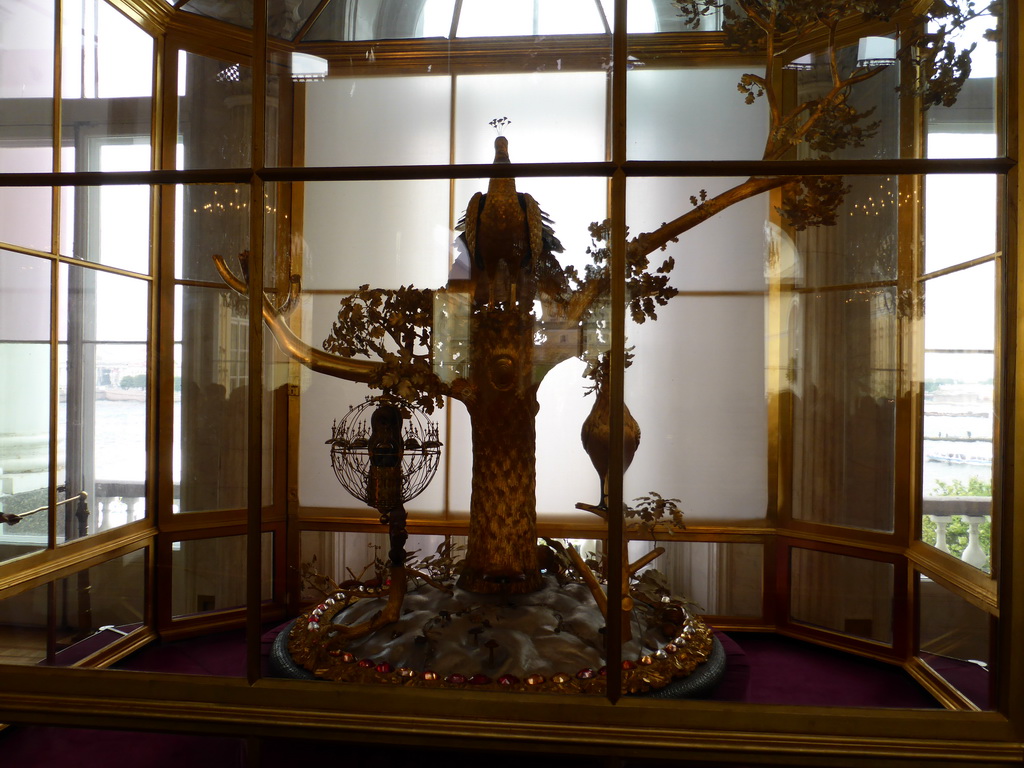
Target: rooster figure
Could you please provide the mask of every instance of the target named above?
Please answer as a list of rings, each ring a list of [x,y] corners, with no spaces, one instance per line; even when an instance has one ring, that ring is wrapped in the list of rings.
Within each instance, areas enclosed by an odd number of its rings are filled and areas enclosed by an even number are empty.
[[[493,309],[499,303],[510,309],[517,305],[527,310],[530,306],[536,293],[536,267],[545,252],[562,250],[535,199],[530,194],[517,192],[514,178],[499,178],[491,177],[486,193],[477,193],[470,199],[465,216],[463,240],[472,264],[472,273],[476,284],[475,302]],[[495,141],[494,165],[509,164],[508,140],[499,135]]]

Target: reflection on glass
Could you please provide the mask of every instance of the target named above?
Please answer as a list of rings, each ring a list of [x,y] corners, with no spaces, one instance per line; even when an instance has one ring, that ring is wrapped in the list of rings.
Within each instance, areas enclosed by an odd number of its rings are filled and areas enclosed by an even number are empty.
[[[67,5],[63,9],[62,70],[62,96],[66,99],[115,99],[135,97],[150,97],[152,88],[152,38],[104,0],[85,0],[80,3]]]
[[[0,0],[0,15],[4,20],[3,34],[0,38],[0,71],[4,72],[0,85],[0,173],[48,172],[53,170],[53,40],[54,6],[51,2]],[[0,241],[44,251],[50,251],[51,189],[44,187],[0,188]]]
[[[320,6],[320,0],[266,0],[268,35],[292,40],[310,16]],[[188,0],[180,6],[185,11],[251,29],[253,22],[253,11],[251,3],[225,3],[218,0]],[[323,13],[333,15],[331,10],[335,5],[345,9],[345,3],[331,2]],[[365,15],[364,4],[357,4],[356,14]],[[378,3],[370,3],[370,7],[374,13],[378,7]]]
[[[981,709],[986,710],[994,708],[995,677],[992,673],[992,642],[995,620],[992,616],[925,576],[918,573],[920,623],[919,638],[921,658],[951,685]]]
[[[777,300],[773,302],[779,329],[780,386],[787,390],[792,430],[792,512],[794,519],[882,531],[893,531],[894,475],[896,432],[895,407],[898,390],[900,301],[896,286],[900,213],[913,211],[913,195],[903,191],[899,178],[862,176],[843,179],[848,190],[834,210],[834,226],[811,226],[799,231],[773,230],[769,264],[777,280]]]
[[[60,224],[60,250],[62,254],[87,261],[145,274],[150,272],[150,191],[147,186],[75,187],[62,197],[62,214]],[[101,169],[105,171],[131,170],[132,158],[148,164],[149,142],[137,144],[106,144],[101,149]]]
[[[177,541],[172,546],[172,616],[178,618],[201,613],[227,610],[244,606],[246,601],[246,536],[233,536]],[[271,600],[273,589],[274,533],[264,532],[261,536],[262,563],[261,568],[261,600]]]
[[[89,663],[89,658],[141,626],[145,618],[146,552],[138,550],[0,601],[0,623],[3,641],[0,645],[0,664],[75,666]]]
[[[44,663],[52,652],[53,643],[50,642],[48,604],[49,584],[40,586],[0,601],[0,624],[3,628],[2,634],[3,642],[0,646],[0,664],[15,665],[34,665]]]
[[[65,540],[124,525],[145,516],[146,462],[146,405],[149,388],[147,373],[149,285],[146,281],[75,266],[62,265],[58,365],[58,434],[64,438],[64,466],[58,470],[58,482],[65,486],[65,498],[88,493],[88,517],[68,503],[58,515],[58,529]]]
[[[666,550],[650,567],[663,574],[673,594],[681,596],[696,606],[701,615],[762,617],[763,550],[760,543],[685,542],[673,541],[631,541],[628,550],[630,562],[634,562],[658,545]]]
[[[892,643],[892,597],[894,585],[894,569],[892,564],[849,556],[793,547],[790,551],[791,582],[790,617],[794,621],[886,644]]]
[[[62,114],[64,141],[72,144],[75,150],[75,167],[62,168],[67,171],[148,170],[151,163],[149,148],[151,125],[153,74],[153,39],[104,0],[88,0],[82,3],[69,4],[63,11]],[[135,153],[120,153],[115,161],[105,149],[112,144],[140,145]]]
[[[992,467],[994,455],[994,394],[995,265],[991,262],[927,281],[925,289],[924,419],[923,423],[922,540],[986,572],[991,570],[991,525]]]
[[[46,260],[0,250],[0,515],[27,515],[18,522],[11,518],[0,524],[0,563],[46,547],[47,541],[47,512],[25,514],[48,504],[50,426],[50,360],[49,330],[51,263]]]
[[[217,254],[228,260],[237,273],[242,272],[236,261],[238,255],[249,250],[249,221],[250,189],[247,185],[216,184],[212,185],[185,185],[176,188],[176,226],[177,232],[176,277],[191,280],[204,280],[222,283],[216,271],[212,257]]]
[[[247,167],[250,163],[252,84],[251,67],[230,61],[222,61],[179,50],[178,134],[183,145],[183,152],[179,153],[178,168],[190,169]],[[240,3],[238,7],[251,7]]]
[[[679,8],[670,0],[635,0],[627,5],[627,29],[630,34],[637,34],[663,32],[720,31],[723,18],[722,8],[706,8],[704,14],[692,22],[683,17]],[[600,0],[606,18],[611,26],[614,15],[614,0]]]
[[[415,3],[402,3],[383,6],[378,3],[361,3],[353,7],[343,3],[331,2],[324,8],[311,27],[304,39],[320,41],[340,41],[448,37],[451,29],[455,0],[425,0]]]
[[[48,172],[53,170],[54,25],[56,4],[49,0],[0,0],[0,16],[3,20],[3,33],[0,37],[0,127],[0,172]],[[0,188],[0,241],[49,251],[50,190],[46,188]]]
[[[926,113],[928,134],[927,157],[994,157],[999,153],[997,100],[1000,83],[1000,59],[999,43],[994,39],[986,39],[986,31],[999,28],[998,18],[984,16],[973,20],[964,29],[952,35],[952,43],[958,53],[972,45],[970,75],[963,87],[956,102],[947,108],[932,108]]]
[[[180,423],[176,425],[181,448],[174,474],[180,481],[180,511],[241,508],[246,505],[247,457],[248,323],[245,299],[227,290],[182,286],[177,289],[177,302],[181,309],[181,337],[176,340],[181,366],[174,374],[180,381]]]
[[[376,576],[375,559],[386,555],[388,547],[388,537],[386,527],[382,525],[379,532],[353,532],[303,531],[301,535],[300,563],[309,566],[321,575],[338,583],[351,579],[367,580]],[[445,540],[444,536],[411,535],[405,547],[417,560],[432,555]],[[301,600],[305,603],[317,603],[330,596],[317,587],[325,586],[312,580],[304,580]]]
[[[895,288],[865,288],[808,294],[792,305],[796,370],[792,371],[793,467],[793,515],[795,519],[890,532],[893,528],[895,437],[895,401],[898,381]]]

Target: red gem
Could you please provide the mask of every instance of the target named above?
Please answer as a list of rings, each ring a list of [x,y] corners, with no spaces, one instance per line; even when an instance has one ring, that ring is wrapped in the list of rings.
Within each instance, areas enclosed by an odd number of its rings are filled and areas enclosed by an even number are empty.
[[[369,659],[363,659],[358,662],[358,666],[365,668],[371,668],[376,666],[376,664],[373,660]]]
[[[452,673],[446,677],[446,682],[454,684],[463,684],[467,681],[464,675],[457,673]]]
[[[477,685],[485,685],[491,683],[491,678],[485,675],[481,674],[477,674],[470,677],[468,681],[470,684]]]
[[[506,674],[501,676],[498,680],[499,684],[508,686],[515,685],[519,683],[519,679],[515,676],[510,674]]]
[[[341,660],[345,663],[352,663],[356,661],[355,656],[350,652],[345,651],[341,655]]]
[[[376,666],[376,672],[383,674],[387,674],[392,672],[393,668],[391,664],[387,662],[382,662]]]
[[[622,670],[630,670],[636,668],[636,664],[632,661],[628,660],[622,660]]]
[[[594,677],[595,673],[593,669],[588,668],[584,668],[579,671],[576,675],[578,679],[590,679]]]
[[[608,676],[607,675],[607,667],[603,666],[598,670],[598,672],[599,676],[604,677]]]

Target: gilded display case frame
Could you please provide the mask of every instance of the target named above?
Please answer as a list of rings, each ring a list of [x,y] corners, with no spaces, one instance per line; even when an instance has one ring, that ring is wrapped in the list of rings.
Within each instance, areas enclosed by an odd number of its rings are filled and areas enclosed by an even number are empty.
[[[1024,672],[1017,649],[1024,638],[1024,589],[1014,588],[1015,563],[1024,562],[1024,531],[1018,530],[1015,489],[1024,460],[1018,440],[1024,421],[1016,406],[1024,394],[1016,348],[1023,283],[1015,259],[1023,233],[1017,213],[1023,184],[1017,162],[1023,148],[1016,115],[1022,89],[1018,43],[1022,21],[1014,3],[1005,8],[1007,73],[1006,156],[974,161],[911,160],[802,163],[701,162],[643,163],[624,159],[625,70],[615,70],[612,80],[612,151],[609,160],[589,166],[515,166],[518,176],[585,173],[610,179],[612,218],[624,223],[627,178],[657,175],[734,175],[755,168],[762,173],[996,173],[1007,177],[1003,314],[1008,318],[1000,345],[1006,365],[1002,372],[1004,477],[997,580],[992,582],[942,558],[916,540],[903,547],[861,535],[836,544],[812,529],[763,527],[750,530],[705,528],[692,531],[687,540],[743,538],[764,542],[766,584],[784,584],[786,548],[796,542],[903,562],[896,585],[911,602],[913,567],[932,573],[999,617],[996,664],[1002,680],[995,712],[783,707],[688,701],[667,707],[657,702],[585,698],[566,708],[564,700],[550,697],[389,690],[266,679],[259,674],[259,638],[263,620],[258,579],[250,578],[247,617],[248,678],[238,679],[139,674],[114,671],[7,668],[0,698],[0,719],[15,722],[146,729],[265,738],[309,738],[373,744],[400,744],[440,749],[501,749],[628,758],[678,759],[796,765],[937,764],[1007,765],[1024,763]],[[152,412],[151,477],[159,477],[148,520],[33,559],[29,571],[18,563],[0,565],[0,594],[10,594],[155,541],[157,566],[168,557],[170,539],[210,532],[280,530],[287,518],[290,556],[296,555],[295,530],[344,529],[290,505],[286,519],[281,494],[269,515],[257,491],[246,510],[177,519],[169,516],[169,473],[156,466],[168,443],[169,372],[157,363],[167,359],[174,285],[173,267],[159,256],[173,227],[173,184],[237,181],[260,191],[266,183],[319,179],[482,177],[488,167],[325,169],[266,168],[261,153],[265,133],[262,89],[256,89],[252,168],[176,172],[167,144],[153,171],[115,174],[0,174],[2,186],[54,186],[80,184],[154,184],[159,237],[154,238],[156,355],[151,356],[151,371],[161,378],[161,402]],[[113,3],[157,38],[157,73],[170,45],[225,54],[223,26],[174,13],[156,0],[117,0]],[[260,12],[252,34],[235,31],[227,37],[227,48],[250,53],[256,82],[264,81],[268,53],[281,42],[267,40]],[[264,414],[260,397],[251,397],[249,411],[250,487],[261,488]],[[259,316],[264,226],[261,212],[251,222],[255,282],[250,297],[250,316]],[[154,110],[158,136],[175,130],[167,96],[172,79],[158,75]],[[486,67],[505,58],[511,51],[497,44],[466,53],[468,67]],[[782,626],[777,590],[766,589],[764,620]],[[249,572],[259,573],[261,536],[248,536]],[[613,423],[621,423],[622,376],[613,377]],[[622,372],[622,311],[616,321],[615,370]],[[292,471],[283,448],[275,445],[278,478]],[[250,382],[262,381],[262,355],[250,356]],[[250,325],[250,350],[259,351],[265,342],[261,327]],[[613,40],[615,58],[624,61],[628,42],[621,34]],[[621,473],[612,472],[611,499],[622,499]],[[292,430],[292,398],[276,410]],[[625,2],[615,4],[620,29],[625,18]],[[911,660],[910,671],[925,680],[929,675]],[[910,641],[904,628],[895,655]],[[621,251],[616,289],[622,298]],[[613,525],[609,535],[621,538],[621,525]],[[423,531],[447,530],[425,524]]]

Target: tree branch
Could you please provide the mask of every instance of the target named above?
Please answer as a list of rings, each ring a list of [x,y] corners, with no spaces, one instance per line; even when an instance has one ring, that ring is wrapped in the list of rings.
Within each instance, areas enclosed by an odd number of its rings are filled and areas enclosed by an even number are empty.
[[[709,199],[687,213],[668,223],[653,232],[641,235],[628,242],[627,247],[633,256],[643,256],[665,246],[680,235],[731,206],[766,191],[780,187],[794,180],[790,177],[751,177],[739,185]]]
[[[304,342],[291,331],[284,318],[273,306],[265,294],[262,298],[262,317],[283,351],[291,358],[314,371],[355,382],[370,383],[383,369],[383,364],[378,362],[358,360],[333,355],[314,348]],[[221,255],[214,255],[213,259],[216,269],[229,288],[242,295],[248,295],[249,287],[245,281],[236,277],[227,266]]]

